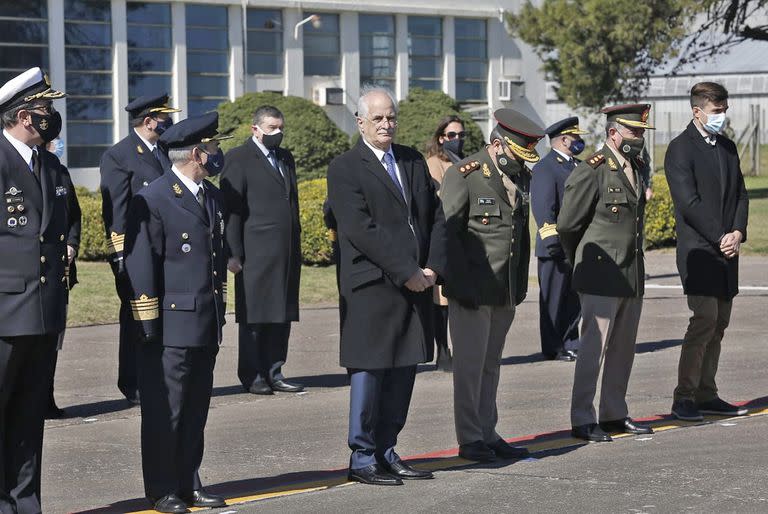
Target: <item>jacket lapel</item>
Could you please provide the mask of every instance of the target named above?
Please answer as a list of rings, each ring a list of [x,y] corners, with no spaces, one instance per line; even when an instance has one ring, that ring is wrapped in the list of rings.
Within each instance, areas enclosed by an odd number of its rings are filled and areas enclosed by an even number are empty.
[[[135,150],[140,160],[151,168],[155,170],[158,176],[162,175],[165,171],[162,166],[159,160],[153,155],[149,149],[139,137],[133,129],[131,129],[130,134],[134,144]]]
[[[0,191],[0,193],[4,193],[14,186],[21,191],[20,195],[24,198],[24,203],[25,207],[31,207],[36,209],[42,216],[43,210],[43,198],[41,192],[41,188],[29,167],[28,163],[26,163],[10,142],[4,137],[0,130],[0,147],[9,160],[8,167],[11,176],[10,183],[6,183],[6,191]]]
[[[404,208],[406,205],[405,200],[401,192],[389,176],[386,170],[378,160],[373,152],[367,146],[363,141],[361,136],[357,149],[368,171],[382,183]]]
[[[512,206],[510,202],[500,174],[500,171],[490,157],[486,158],[483,155],[482,164],[484,165],[488,165],[491,170],[490,176],[487,180],[487,184],[496,192],[497,196],[503,200],[507,205]],[[482,166],[480,170],[476,170],[472,173],[482,173]]]
[[[401,176],[404,182],[403,186],[405,194],[407,198],[407,205],[412,205],[413,199],[413,182],[414,178],[413,161],[405,161],[401,159],[400,152],[397,147],[393,145],[392,150],[395,157],[396,164],[400,171]]]
[[[42,155],[43,150],[38,147],[38,158],[41,159],[40,164],[40,175],[41,191],[43,199],[43,209],[40,234],[44,233],[50,222],[54,207],[54,203],[56,199],[53,181],[53,176],[54,170],[48,167],[48,159]],[[69,194],[75,194],[73,192]]]
[[[176,176],[172,170],[168,170],[164,175],[167,181],[172,194],[175,196],[181,207],[198,217],[204,224],[208,225],[206,218],[205,212],[196,199],[189,190]]]
[[[620,164],[614,152],[606,145],[601,151],[609,162],[609,167],[611,158],[618,168],[617,170],[612,170],[612,172],[617,173],[630,197],[637,201],[638,197],[638,192],[631,184]],[[635,183],[639,186],[639,175],[634,165],[630,162],[635,179]]]
[[[256,172],[263,172],[270,176],[274,180],[283,188],[285,188],[285,182],[279,171],[274,168],[262,151],[256,144],[251,137],[247,141],[246,143],[251,151],[257,163],[256,168],[261,168],[261,170]]]

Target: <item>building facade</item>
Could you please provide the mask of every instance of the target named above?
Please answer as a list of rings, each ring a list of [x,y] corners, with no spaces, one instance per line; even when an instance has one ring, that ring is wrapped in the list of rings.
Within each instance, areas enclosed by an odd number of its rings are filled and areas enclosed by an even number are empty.
[[[354,113],[362,84],[375,83],[390,86],[398,100],[405,98],[411,86],[440,90],[458,99],[487,132],[493,110],[510,106],[543,123],[546,90],[538,58],[526,45],[509,37],[503,22],[504,12],[516,9],[520,2],[483,0],[473,2],[413,0],[330,1],[242,0],[175,1],[89,0],[0,0],[0,82],[36,64],[48,70],[53,84],[63,85],[68,97],[56,103],[64,119],[62,134],[66,147],[64,159],[77,183],[93,188],[98,184],[98,165],[102,152],[128,134],[129,120],[123,106],[141,94],[169,92],[172,104],[182,109],[181,118],[215,109],[220,102],[234,99],[246,92],[269,91],[311,99],[323,106],[331,119],[348,132],[354,131]]]

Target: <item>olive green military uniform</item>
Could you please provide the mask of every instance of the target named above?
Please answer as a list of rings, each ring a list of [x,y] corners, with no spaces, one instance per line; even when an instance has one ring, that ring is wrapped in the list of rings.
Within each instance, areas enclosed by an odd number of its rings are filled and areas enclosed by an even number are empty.
[[[631,163],[607,145],[576,167],[566,182],[563,204],[557,220],[557,231],[568,260],[574,264],[573,287],[580,295],[582,308],[581,345],[576,365],[571,408],[572,426],[578,426],[598,422],[593,404],[602,356],[604,360],[600,407],[600,422],[622,420],[629,415],[625,397],[634,357],[635,343],[644,290],[644,274],[642,244],[645,197],[639,173],[642,163],[636,160]]]
[[[448,268],[444,293],[449,298],[449,322],[454,351],[454,407],[457,438],[460,445],[481,441],[489,445],[500,439],[495,430],[497,420],[496,393],[498,385],[500,362],[506,335],[514,318],[515,306],[523,301],[527,293],[530,244],[528,232],[529,216],[528,194],[531,174],[519,161],[513,159],[512,164],[518,172],[505,184],[487,148],[450,167],[446,172],[441,189],[441,197],[446,218],[448,253]]]

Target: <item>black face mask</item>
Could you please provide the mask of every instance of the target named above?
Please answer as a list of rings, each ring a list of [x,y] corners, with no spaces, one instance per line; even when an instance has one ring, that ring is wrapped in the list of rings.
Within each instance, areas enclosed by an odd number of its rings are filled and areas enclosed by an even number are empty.
[[[518,175],[521,171],[521,167],[516,159],[511,159],[503,151],[497,155],[497,163],[498,167],[503,173],[509,177],[514,177]]]
[[[208,156],[207,160],[203,167],[205,168],[208,173],[208,176],[211,177],[218,175],[222,171],[224,163],[224,156],[223,152],[220,148],[216,153],[212,154],[205,152]]]
[[[32,123],[33,126],[45,143],[48,143],[58,137],[62,127],[62,119],[59,111],[48,115],[43,115],[32,112],[30,112]]]
[[[270,134],[263,133],[262,143],[267,149],[275,151],[279,148],[283,138],[283,132],[281,131],[276,133]]]
[[[643,151],[645,142],[644,138],[629,138],[623,137],[621,143],[619,147],[620,152],[629,159],[637,158],[641,153]]]
[[[458,138],[447,140],[443,145],[444,149],[455,154],[461,158],[463,158],[463,154],[464,140]]]
[[[156,134],[161,135],[169,128],[174,124],[173,119],[169,117],[164,120],[157,119],[157,126],[153,129]]]

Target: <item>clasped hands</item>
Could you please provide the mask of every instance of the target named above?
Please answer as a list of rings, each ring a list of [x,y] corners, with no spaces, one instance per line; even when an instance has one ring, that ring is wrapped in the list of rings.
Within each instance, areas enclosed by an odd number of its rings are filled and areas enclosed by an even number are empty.
[[[730,259],[738,255],[740,250],[740,245],[743,238],[743,234],[740,231],[736,230],[725,234],[720,241],[720,250],[726,258]]]
[[[423,268],[425,269],[420,269],[412,275],[410,279],[405,283],[405,287],[411,291],[416,292],[422,292],[435,285],[437,278],[437,274],[429,268]]]

